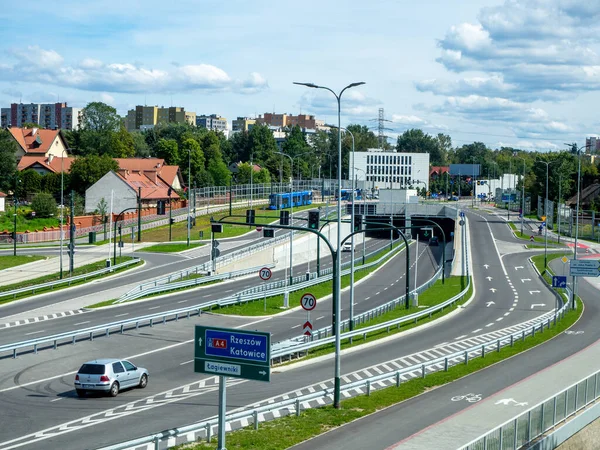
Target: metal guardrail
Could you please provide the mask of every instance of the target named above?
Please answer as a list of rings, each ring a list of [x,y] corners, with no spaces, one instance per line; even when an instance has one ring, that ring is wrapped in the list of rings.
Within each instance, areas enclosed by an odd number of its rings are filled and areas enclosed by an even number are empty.
[[[251,273],[256,273],[263,267],[273,268],[276,264],[267,264],[220,274],[195,278],[178,282],[173,282],[166,284],[161,284],[151,287],[150,287],[143,291],[128,293],[126,298],[121,297],[114,302],[116,305],[127,300],[131,300],[164,292],[186,288],[221,280],[230,279],[247,275]]]
[[[26,287],[13,290],[0,292],[0,298],[10,296],[16,297],[18,294],[30,292],[33,294],[38,290],[49,288],[53,289],[55,287],[65,284],[69,286],[76,281],[82,280],[106,273],[115,271],[114,270],[134,264],[136,264],[141,260],[136,257],[134,259],[112,266],[101,269],[95,271],[72,277]]]
[[[446,371],[452,366],[459,364],[467,364],[472,358],[483,357],[487,353],[500,351],[501,347],[513,346],[515,341],[520,339],[524,340],[527,335],[535,336],[536,331],[543,332],[544,327],[549,328],[553,318],[557,316],[563,316],[568,309],[568,302],[559,311],[546,313],[531,321],[532,325],[530,329],[508,334],[493,340],[412,366],[387,372],[354,382],[344,384],[340,387],[342,394],[356,395],[359,390],[363,394],[370,395],[371,391],[377,388],[376,383],[386,382],[398,386],[407,378],[425,377],[430,373]],[[310,408],[309,402],[320,398],[320,405],[332,402],[334,388],[333,387],[278,402],[255,407],[250,406],[242,410],[229,413],[226,418],[227,422],[237,421],[243,419],[250,419],[257,430],[259,415],[274,411],[280,411],[279,416],[293,413],[299,415],[302,410]],[[154,448],[158,450],[161,440],[191,433],[202,433],[208,441],[218,431],[218,418],[214,417],[201,422],[182,427],[172,429],[99,449],[100,450],[122,450],[135,448],[144,445],[154,444]],[[468,450],[497,449],[496,447],[469,447]],[[505,449],[514,447],[501,447]]]
[[[199,315],[203,309],[211,309],[216,306],[220,307],[232,305],[262,298],[265,294],[258,292],[254,292],[243,295],[236,294],[220,299],[213,300],[208,302],[155,314],[137,317],[67,332],[8,344],[0,345],[0,354],[12,351],[12,355],[15,359],[19,350],[32,347],[35,354],[40,345],[51,345],[54,349],[58,348],[59,343],[75,343],[78,337],[86,336],[93,341],[95,334],[103,334],[109,337],[112,330],[118,330],[122,334],[126,328],[134,327],[136,329],[142,324],[154,325],[155,321],[159,320],[164,324],[168,318],[176,320],[183,316],[189,318],[193,313]],[[310,282],[305,282],[293,286],[298,289],[308,286]],[[313,283],[324,281],[324,276],[310,281]],[[376,264],[379,260],[360,267],[363,268]],[[380,260],[389,256],[389,253],[382,256]],[[271,291],[269,295],[277,295],[276,292]],[[281,288],[279,293],[284,293],[285,289]],[[349,273],[349,269],[343,272]]]

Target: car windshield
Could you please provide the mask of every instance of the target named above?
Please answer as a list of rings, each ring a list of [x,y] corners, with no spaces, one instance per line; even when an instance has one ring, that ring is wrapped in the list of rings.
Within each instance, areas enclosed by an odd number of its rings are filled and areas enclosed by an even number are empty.
[[[79,373],[85,374],[100,375],[105,373],[105,366],[100,364],[83,364],[79,370]]]

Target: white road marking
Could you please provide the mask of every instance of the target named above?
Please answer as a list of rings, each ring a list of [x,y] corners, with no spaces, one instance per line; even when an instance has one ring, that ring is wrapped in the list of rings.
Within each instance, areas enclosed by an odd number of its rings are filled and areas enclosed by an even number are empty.
[[[180,365],[184,365],[194,362],[194,360],[190,360],[188,361],[187,361],[180,363]]]
[[[460,336],[455,338],[455,340],[458,340],[463,339],[469,336],[467,335],[462,335]]]
[[[481,331],[482,331],[481,327],[480,329],[475,329],[477,330],[472,331],[472,333],[477,333]]]
[[[178,303],[183,303],[189,301],[187,300],[182,300],[180,301],[176,302]]]
[[[509,315],[511,313],[509,312],[508,312],[504,314],[505,317]]]
[[[317,318],[314,320],[319,320],[324,318],[326,316],[321,316]]]
[[[30,335],[42,333],[46,331],[47,330],[41,330],[39,331],[32,332],[28,333],[25,333],[25,335]]]
[[[435,348],[442,347],[448,344],[448,342],[444,342],[439,344],[438,344],[433,347]]]
[[[121,317],[127,315],[129,315],[129,313],[121,313],[123,314],[118,314],[113,317]]]
[[[512,311],[516,308],[513,307],[508,310],[511,311]]]
[[[148,308],[148,310],[151,310],[156,309],[162,307],[160,305],[158,306]]]
[[[64,399],[62,398],[58,398],[50,400],[50,402],[54,402],[59,401]]]
[[[82,325],[88,323],[90,323],[90,321],[85,321],[81,322],[74,324],[75,326]]]
[[[301,326],[301,324],[297,324],[299,325],[292,326],[291,329],[297,328]]]
[[[494,323],[490,323],[486,325],[486,327],[490,327],[494,325]]]
[[[504,319],[503,318],[503,317],[501,317],[495,320],[498,322]]]

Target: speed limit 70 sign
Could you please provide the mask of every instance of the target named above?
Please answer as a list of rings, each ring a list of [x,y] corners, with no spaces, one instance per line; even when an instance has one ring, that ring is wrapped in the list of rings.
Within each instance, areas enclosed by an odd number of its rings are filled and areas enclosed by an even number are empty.
[[[316,306],[316,299],[314,295],[309,293],[305,293],[301,298],[301,305],[304,310],[309,311],[313,310]]]
[[[259,272],[259,277],[263,280],[265,281],[270,279],[272,275],[272,272],[270,268],[264,267],[265,268],[261,268]]]

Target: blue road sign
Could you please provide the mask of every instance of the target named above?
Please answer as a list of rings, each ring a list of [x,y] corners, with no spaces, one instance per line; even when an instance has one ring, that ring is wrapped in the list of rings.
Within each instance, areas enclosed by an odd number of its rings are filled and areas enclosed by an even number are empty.
[[[201,326],[197,325],[195,329],[195,349],[194,362],[195,372],[215,374],[268,382],[270,378],[270,333],[264,332],[248,332],[231,329]]]
[[[552,281],[552,287],[557,288],[566,288],[567,284],[567,277],[565,276],[553,276]]]
[[[544,220],[542,223],[542,227],[545,227],[546,226],[546,222]]]
[[[570,271],[569,275],[572,276],[597,277],[600,276],[600,260],[592,259],[582,259],[578,260],[570,260]]]

